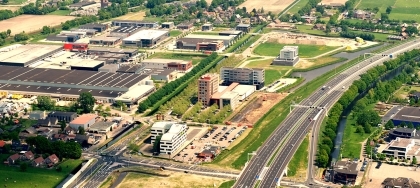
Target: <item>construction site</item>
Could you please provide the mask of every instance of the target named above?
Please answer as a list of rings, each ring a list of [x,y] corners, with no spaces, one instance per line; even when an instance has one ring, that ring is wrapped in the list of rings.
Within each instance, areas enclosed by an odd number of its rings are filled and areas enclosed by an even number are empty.
[[[270,42],[274,42],[284,44],[296,44],[313,45],[317,45],[336,46],[349,46],[354,45],[357,43],[355,40],[339,38],[330,38],[315,36],[303,34],[298,34],[284,33],[272,32],[274,33],[270,33],[265,36],[264,41]]]
[[[246,105],[245,102],[241,107],[243,108],[239,107],[240,110],[234,115],[233,116],[230,121],[226,122],[228,124],[238,124],[238,126],[243,125],[247,125],[245,126],[251,127],[265,114],[276,104],[288,95],[285,93],[256,93],[249,101]]]

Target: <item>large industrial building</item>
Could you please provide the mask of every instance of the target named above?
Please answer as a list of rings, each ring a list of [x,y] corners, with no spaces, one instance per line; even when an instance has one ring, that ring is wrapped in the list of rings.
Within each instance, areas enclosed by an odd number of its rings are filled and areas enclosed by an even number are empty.
[[[218,51],[228,47],[233,44],[236,37],[235,35],[224,36],[222,35],[199,35],[191,34],[177,40],[176,45],[178,49],[202,50]]]
[[[289,66],[293,66],[297,64],[299,61],[298,50],[298,46],[284,46],[283,49],[281,49],[278,57],[274,59],[272,64],[275,65]]]
[[[49,45],[23,45],[18,44],[6,47],[0,49],[0,65],[15,66],[22,67],[26,67],[34,63],[63,50],[63,46]]]
[[[116,37],[125,38],[130,36],[142,30],[142,27],[140,26],[123,26],[125,27],[120,27],[115,29],[110,32],[108,36],[112,37]]]
[[[19,93],[25,93],[25,95],[46,95],[63,100],[74,100],[83,92],[89,92],[99,101],[113,103],[119,96],[129,97],[123,101],[129,104],[136,103],[139,99],[145,96],[154,90],[153,81],[150,80],[150,75],[99,72],[76,70],[67,70],[36,68],[10,66],[0,66],[0,91],[5,91],[12,94]],[[145,90],[144,85],[147,85]]]
[[[137,26],[151,28],[155,28],[159,27],[159,26],[158,22],[148,21],[129,20],[128,20],[113,20],[112,22],[112,26],[128,27],[131,26]]]
[[[411,122],[415,127],[420,126],[420,111],[418,107],[403,107],[394,115],[391,118],[394,124],[395,125],[399,125],[404,122],[406,124],[410,123]]]
[[[157,136],[161,136],[160,143],[160,153],[168,154],[169,155],[173,154],[185,143],[187,134],[187,130],[188,128],[186,124],[177,123],[171,122],[155,122],[151,128],[151,142],[153,145],[156,140]]]
[[[104,36],[96,36],[98,37],[94,37],[89,40],[89,44],[101,46],[105,46],[112,47],[117,45],[121,43],[121,39],[120,37]]]
[[[169,59],[146,59],[141,62],[141,63],[145,68],[162,69],[169,69],[184,72],[188,71],[193,67],[191,59],[190,61],[181,60]]]
[[[226,67],[222,67],[220,70],[221,80],[223,81],[223,85],[229,85],[235,82],[242,84],[248,85],[252,85],[256,86],[256,89],[259,90],[264,87],[265,75],[265,70],[263,69],[253,68],[255,69],[247,68],[242,68]]]
[[[108,29],[108,25],[106,24],[90,23],[91,24],[86,24],[78,27],[81,29],[93,29],[97,31],[98,32],[102,32]]]
[[[123,46],[127,46],[144,47],[152,47],[161,41],[162,41],[168,37],[169,37],[169,31],[159,30],[142,30],[124,39],[123,40]]]
[[[96,47],[91,47],[87,50],[87,54],[92,55],[100,55],[98,56],[109,54],[126,54],[130,57],[134,57],[134,56],[138,55],[138,49],[124,49],[114,48]]]

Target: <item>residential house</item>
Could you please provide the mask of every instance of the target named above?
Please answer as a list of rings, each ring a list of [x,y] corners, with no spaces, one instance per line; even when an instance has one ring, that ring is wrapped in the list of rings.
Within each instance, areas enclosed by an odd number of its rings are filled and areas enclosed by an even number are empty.
[[[12,140],[12,144],[11,148],[14,150],[17,150],[22,147],[21,141],[19,140]]]
[[[306,23],[310,23],[309,24],[316,22],[317,18],[314,16],[301,16],[301,19],[304,19]]]
[[[69,140],[68,135],[64,134],[53,134],[52,139],[54,141],[63,141],[65,142]]]
[[[38,133],[36,129],[34,127],[30,127],[20,132],[18,136],[19,138],[19,139],[23,140],[29,137],[33,137],[37,136],[37,132]]]
[[[23,160],[33,160],[34,158],[34,154],[30,151],[28,151],[24,153],[21,158]]]
[[[315,30],[325,30],[326,28],[325,24],[315,24],[312,29]]]
[[[355,11],[354,12],[353,17],[359,19],[370,19],[375,17],[375,14],[371,12],[362,10],[357,10]]]
[[[41,126],[46,127],[56,126],[58,123],[58,118],[54,117],[48,117],[45,119],[38,119],[37,121],[37,125]]]
[[[31,162],[32,166],[36,167],[40,167],[44,165],[44,159],[41,157],[39,157],[37,158]]]
[[[224,22],[222,18],[218,17],[217,17],[214,22],[214,24],[219,25],[223,24]]]
[[[20,156],[17,152],[16,154],[9,156],[7,160],[7,164],[12,165],[10,164],[15,164],[20,158]]]
[[[409,37],[408,33],[404,32],[401,32],[400,36],[405,39],[409,38]]]
[[[50,166],[49,167],[53,166],[59,162],[59,161],[58,157],[54,154],[51,155],[47,158],[44,160],[46,165]]]
[[[0,141],[0,152],[1,150],[5,145],[6,144],[5,141],[1,140]]]
[[[76,130],[70,126],[67,126],[64,130],[64,132],[68,135],[72,135],[77,133],[79,131],[77,130]]]

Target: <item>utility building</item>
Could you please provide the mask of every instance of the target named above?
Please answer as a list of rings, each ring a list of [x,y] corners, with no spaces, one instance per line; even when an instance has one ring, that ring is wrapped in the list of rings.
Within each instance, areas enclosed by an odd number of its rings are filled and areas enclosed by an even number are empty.
[[[282,50],[280,50],[279,56],[273,60],[273,65],[292,66],[299,62],[298,51],[298,46],[284,46]]]

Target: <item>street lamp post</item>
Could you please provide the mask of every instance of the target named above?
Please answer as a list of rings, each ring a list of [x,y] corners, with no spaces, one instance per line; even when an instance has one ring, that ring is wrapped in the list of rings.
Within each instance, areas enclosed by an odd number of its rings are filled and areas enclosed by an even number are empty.
[[[247,154],[247,165],[249,162],[249,155],[253,156],[258,154],[255,152],[257,151],[253,151],[253,152]]]

